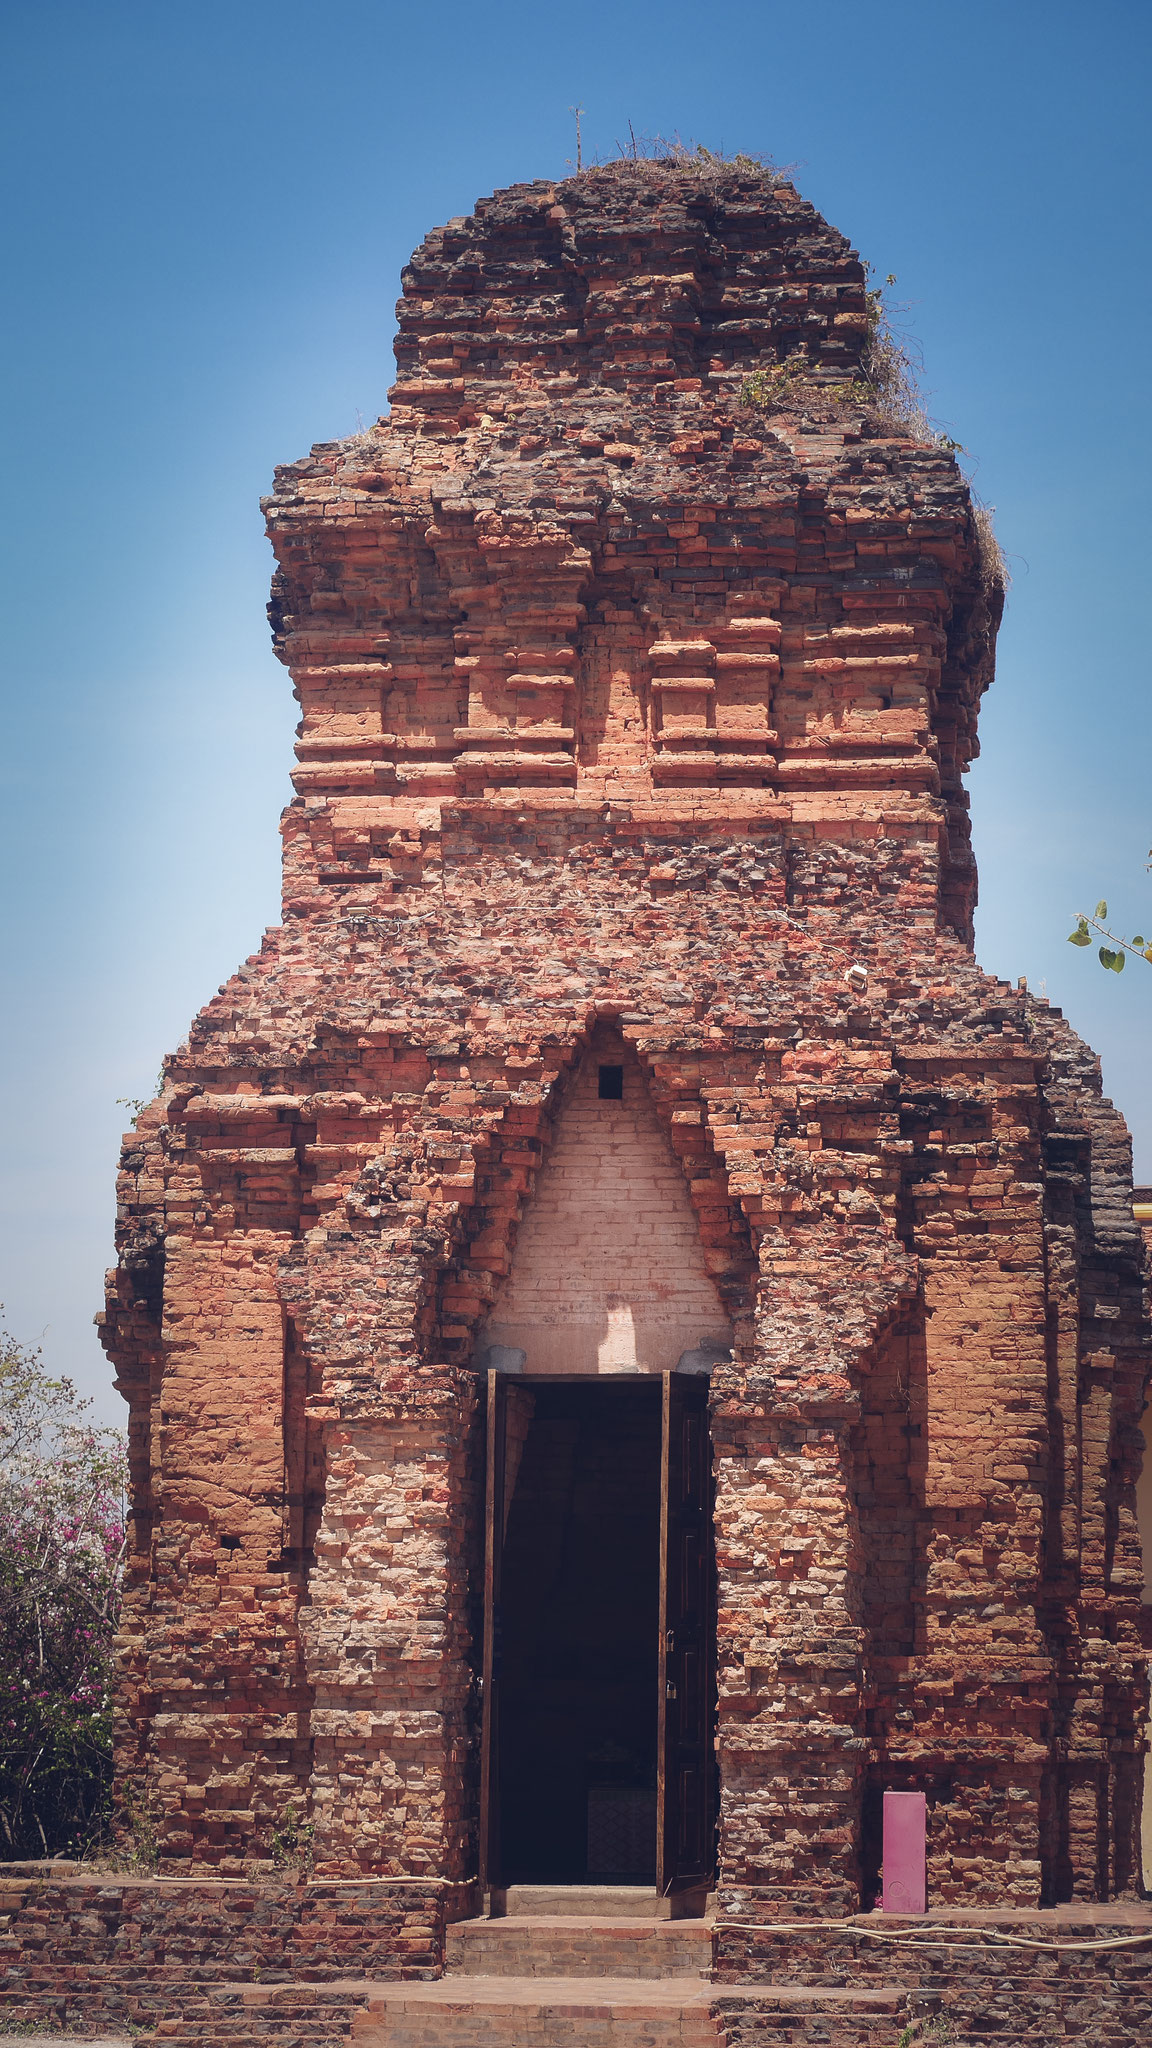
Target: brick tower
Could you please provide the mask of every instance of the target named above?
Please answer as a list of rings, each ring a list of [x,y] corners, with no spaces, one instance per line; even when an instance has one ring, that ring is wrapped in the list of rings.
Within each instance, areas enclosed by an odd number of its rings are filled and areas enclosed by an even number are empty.
[[[135,1503],[119,1756],[158,1818],[164,1870],[254,1873],[307,1814],[320,1873],[403,1878],[457,1907],[477,1880],[614,1873],[712,1885],[741,1922],[872,1902],[883,1789],[927,1794],[930,1897],[943,1904],[1112,1897],[1134,1888],[1146,1684],[1135,1494],[1147,1352],[1127,1138],[1090,1053],[1049,1006],[978,971],[972,952],[973,870],[964,789],[1003,593],[953,453],[883,414],[862,370],[872,319],[861,261],[789,185],[752,166],[635,164],[510,188],[428,237],[405,272],[391,416],[278,472],[267,515],[279,564],[270,615],[303,712],[285,841],[284,921],[199,1015],[123,1154],[119,1247],[103,1330],[130,1408]]]

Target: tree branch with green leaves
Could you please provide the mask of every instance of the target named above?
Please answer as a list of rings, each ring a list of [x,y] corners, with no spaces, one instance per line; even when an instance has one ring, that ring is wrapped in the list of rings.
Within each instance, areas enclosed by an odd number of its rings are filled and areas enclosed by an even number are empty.
[[[1113,932],[1107,924],[1108,906],[1106,900],[1100,899],[1092,916],[1078,913],[1076,929],[1068,936],[1068,943],[1081,948],[1092,946],[1094,933],[1109,943],[1098,946],[1098,957],[1102,967],[1117,974],[1123,971],[1127,956],[1131,954],[1152,964],[1152,939],[1136,933],[1131,939]]]

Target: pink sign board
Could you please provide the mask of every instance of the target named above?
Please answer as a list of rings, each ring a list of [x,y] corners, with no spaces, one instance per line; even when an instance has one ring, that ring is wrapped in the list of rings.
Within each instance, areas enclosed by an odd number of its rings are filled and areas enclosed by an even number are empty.
[[[883,1796],[883,1877],[882,1908],[885,1913],[920,1914],[926,1911],[926,1794],[906,1792],[885,1792]]]

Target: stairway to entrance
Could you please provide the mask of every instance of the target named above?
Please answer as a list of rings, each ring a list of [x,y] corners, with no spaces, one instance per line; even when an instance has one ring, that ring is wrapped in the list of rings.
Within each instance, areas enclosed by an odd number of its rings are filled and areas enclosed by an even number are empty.
[[[721,1986],[711,1983],[713,1928],[709,1918],[672,1918],[670,1905],[652,1893],[625,1887],[514,1888],[493,1897],[494,1916],[459,1922],[449,1928],[445,1975],[429,1982],[353,1980],[317,1985],[208,1987],[143,2040],[164,2048],[265,2043],[274,2048],[494,2048],[833,2048],[893,2048],[908,2017],[908,1994],[903,1988],[787,1985]]]
[[[486,1916],[445,1924],[419,1891],[411,1918],[386,1886],[280,1886],[80,1877],[35,1869],[10,1872],[0,1896],[0,2036],[70,2038],[97,2048],[441,2048],[770,2048],[894,2048],[910,2022],[919,2048],[948,2039],[957,2047],[1062,2048],[1094,2039],[1111,2048],[1148,2048],[1152,2040],[1152,1916],[1146,1903],[1076,1904],[1053,1909],[937,1908],[922,1916],[814,1917],[806,1902],[783,1903],[769,1924],[719,1909],[712,1920],[703,1894],[664,1902],[639,1885],[516,1887],[490,1893]]]
[[[669,1905],[652,1894],[621,1887],[515,1888],[494,1900],[498,1916],[461,1922],[449,1929],[445,1976],[437,1982],[374,1987],[350,2034],[355,2048],[727,2048],[744,2038],[737,2011],[752,2001],[724,1992],[728,2023],[717,2012],[717,1988],[711,1982],[712,1926],[708,1918],[671,1918]],[[903,1992],[818,1990],[805,1987],[769,1993],[770,2013],[758,1996],[754,2040],[762,2044],[836,2042],[838,2048],[889,2048],[899,2031],[905,2003]]]

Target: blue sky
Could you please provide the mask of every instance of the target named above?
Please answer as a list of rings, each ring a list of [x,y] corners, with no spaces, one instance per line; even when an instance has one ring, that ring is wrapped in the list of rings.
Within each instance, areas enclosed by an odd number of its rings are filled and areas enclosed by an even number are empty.
[[[1149,541],[1149,66],[1152,14],[1146,4],[905,0],[721,0],[547,9],[495,0],[414,9],[385,0],[7,1],[0,47],[5,240],[3,575],[4,1083],[0,1287],[12,1329],[91,1390],[109,1419],[121,1417],[90,1323],[112,1248],[113,1172],[125,1097],[150,1094],[161,1055],[277,914],[277,816],[285,798],[295,709],[263,620],[271,562],[258,505],[275,466],[385,410],[399,269],[425,232],[501,184],[562,172],[575,151],[570,105],[583,103],[585,149],[609,154],[628,126],[771,154],[879,272],[896,272],[904,323],[922,347],[930,409],[971,451],[976,486],[996,515],[1015,578],[971,789],[981,884],[978,951],[984,966],[1046,990],[1103,1055],[1106,1085],[1134,1127],[1138,1172],[1152,1180],[1151,971],[1134,962],[1119,980],[1064,943],[1072,912],[1105,894],[1126,930],[1152,925],[1152,740],[1144,609]]]

